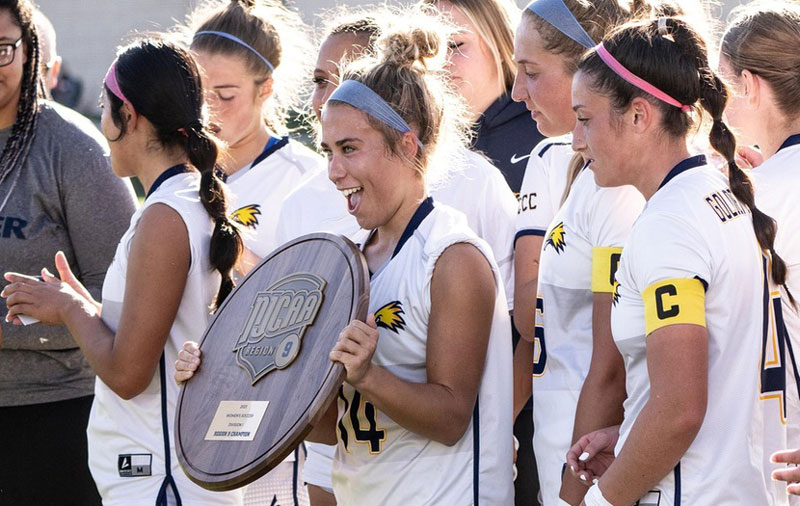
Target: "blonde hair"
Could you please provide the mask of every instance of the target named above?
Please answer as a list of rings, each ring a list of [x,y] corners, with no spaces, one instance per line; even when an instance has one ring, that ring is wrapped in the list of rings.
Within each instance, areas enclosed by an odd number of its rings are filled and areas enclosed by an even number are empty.
[[[744,70],[749,70],[769,83],[781,111],[791,120],[800,115],[800,54],[797,49],[800,44],[800,3],[773,0],[756,2],[741,6],[732,11],[729,25],[722,38],[721,51],[730,63],[737,76]]]
[[[414,160],[408,160],[428,183],[444,177],[442,172],[432,174],[428,169],[433,165],[450,166],[443,160],[454,160],[453,153],[467,144],[470,123],[465,102],[450,86],[443,70],[446,56],[446,43],[454,27],[412,8],[392,11],[390,16],[380,23],[381,34],[375,43],[375,54],[345,64],[341,71],[341,81],[355,80],[370,88],[384,100],[415,130],[423,148],[418,150]],[[403,134],[367,114],[369,125],[381,132],[386,146],[392,155],[400,155],[397,147]]]
[[[273,94],[265,103],[262,115],[267,126],[278,134],[288,133],[286,121],[289,111],[303,105],[302,97],[305,83],[310,72],[313,51],[311,43],[310,29],[302,20],[297,12],[288,9],[279,0],[207,0],[189,14],[185,25],[178,28],[193,50],[239,56],[245,60],[248,69],[256,78],[256,83],[260,84],[271,78]],[[272,64],[273,71],[254,53],[240,44],[222,37],[212,36],[193,37],[199,31],[219,31],[233,35],[247,43]]]
[[[516,72],[516,66],[514,60],[514,35],[516,28],[516,23],[520,15],[520,9],[510,0],[422,0],[423,5],[433,6],[444,1],[448,2],[461,12],[475,28],[476,33],[487,47],[495,64],[498,80],[497,85],[505,92],[512,87]]]

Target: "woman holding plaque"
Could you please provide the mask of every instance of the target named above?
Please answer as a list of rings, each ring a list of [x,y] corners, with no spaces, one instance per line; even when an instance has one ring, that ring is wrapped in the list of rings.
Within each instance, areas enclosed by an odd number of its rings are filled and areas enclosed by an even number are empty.
[[[332,480],[338,504],[510,504],[513,500],[512,468],[511,345],[508,339],[510,324],[499,273],[490,249],[467,226],[464,216],[427,196],[425,176],[440,140],[464,129],[462,109],[450,95],[439,74],[445,38],[434,28],[417,22],[417,27],[387,29],[376,44],[382,56],[347,67],[342,74],[342,83],[330,97],[322,112],[322,147],[329,160],[329,177],[346,198],[347,208],[362,228],[373,231],[362,247],[372,274],[370,285],[370,316],[367,323],[354,321],[343,330],[330,358],[343,364],[348,374],[336,408],[313,435],[319,442],[338,443]],[[181,352],[176,379],[188,379],[199,364],[198,351],[189,345]]]
[[[237,227],[228,219],[224,187],[215,172],[218,148],[202,118],[203,95],[198,68],[187,51],[164,41],[142,40],[122,49],[106,75],[103,97],[102,132],[110,142],[112,168],[119,177],[137,176],[148,194],[122,238],[104,282],[102,304],[94,299],[78,281],[66,283],[47,275],[43,281],[13,273],[5,274],[10,283],[2,292],[9,308],[8,320],[17,322],[20,315],[30,315],[49,325],[65,324],[97,374],[95,399],[88,425],[89,464],[104,504],[189,504],[196,505],[241,504],[241,493],[211,493],[191,482],[178,466],[171,429],[178,392],[176,384],[166,381],[166,363],[173,363],[179,344],[203,334],[211,307],[219,306],[233,287],[231,271],[243,248]],[[65,258],[55,259],[62,279],[73,279]]]

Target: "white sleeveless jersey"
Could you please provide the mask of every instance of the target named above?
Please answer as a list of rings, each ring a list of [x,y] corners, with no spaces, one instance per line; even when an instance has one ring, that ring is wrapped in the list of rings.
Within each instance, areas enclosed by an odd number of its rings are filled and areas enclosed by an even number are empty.
[[[793,135],[786,140],[777,152],[753,171],[757,207],[776,220],[778,225],[775,249],[785,262],[788,270],[787,287],[796,300],[800,300],[800,235],[797,228],[800,223],[800,210],[793,204],[794,190],[800,186],[800,174],[797,170],[800,159],[800,135]],[[763,344],[765,356],[762,366],[762,397],[773,398],[773,402],[782,403],[784,411],[781,415],[786,421],[786,448],[800,448],[800,316],[786,294],[782,292],[782,308],[772,307],[775,325],[779,330],[783,319],[785,333],[771,335]],[[777,464],[769,464],[768,470],[778,468]],[[796,504],[800,504],[800,499],[793,498]],[[777,287],[772,290],[773,294],[779,291]],[[775,483],[782,488],[785,484]],[[785,384],[780,380],[785,377]]]
[[[465,214],[470,228],[489,245],[500,270],[509,311],[513,309],[514,278],[513,273],[513,245],[515,212],[517,205],[513,193],[501,172],[483,156],[465,148],[460,151],[458,161],[461,165],[461,170],[454,171],[450,178],[432,187],[430,193],[436,201],[449,206]]]
[[[544,506],[558,505],[562,473],[567,451],[571,447],[575,413],[580,392],[589,369],[592,352],[593,336],[592,317],[594,292],[613,293],[613,278],[624,244],[632,225],[644,206],[644,199],[634,187],[598,188],[592,171],[585,168],[572,185],[569,196],[556,215],[547,231],[540,258],[533,371],[534,438],[533,442]]]
[[[302,183],[326,167],[323,158],[296,141],[284,137],[265,150],[256,160],[251,168],[242,169],[228,178],[227,182],[231,195],[229,205],[229,210],[232,219],[243,226],[245,246],[258,256],[263,257],[270,253],[277,246],[275,237],[281,205],[285,197]]]
[[[463,437],[454,446],[447,446],[407,430],[380,412],[346,382],[338,399],[339,421],[337,425],[338,443],[333,472],[333,485],[338,504],[343,505],[507,505],[513,503],[512,464],[512,391],[510,322],[500,281],[496,281],[497,293],[485,365],[473,418]],[[370,284],[370,312],[375,313],[380,338],[372,361],[405,381],[425,382],[428,321],[431,309],[430,286],[436,260],[447,247],[455,243],[467,242],[476,246],[492,265],[496,280],[499,280],[497,267],[486,244],[471,232],[461,214],[428,199],[420,207],[410,222],[392,258],[373,275]]]
[[[664,477],[646,497],[656,506],[731,506],[780,504],[771,496],[762,471],[763,453],[770,451],[752,436],[759,433],[764,403],[759,401],[759,369],[764,328],[764,301],[761,252],[753,231],[751,212],[732,195],[725,176],[705,163],[705,157],[697,156],[683,161],[674,168],[648,203],[633,228],[624,249],[616,277],[617,284],[612,312],[612,333],[625,362],[627,394],[617,453],[623,448],[636,419],[649,399],[650,389],[646,351],[646,336],[660,328],[675,324],[703,325],[708,330],[708,398],[704,421],[696,437],[675,468]]]
[[[241,492],[220,493],[208,491],[191,482],[181,469],[175,453],[173,424],[179,387],[172,378],[172,370],[178,351],[186,340],[198,340],[204,332],[209,316],[208,309],[219,289],[220,277],[210,266],[208,253],[213,224],[198,197],[200,175],[196,172],[175,174],[158,184],[132,218],[130,227],[121,239],[104,281],[102,296],[102,320],[115,333],[121,317],[130,249],[141,214],[154,203],[168,205],[180,215],[188,231],[191,261],[184,292],[161,359],[160,365],[146,390],[130,400],[121,399],[98,377],[96,381],[95,396],[87,429],[90,468],[105,506],[132,505],[176,504],[175,493],[185,505],[241,505]],[[159,496],[163,485],[168,500]],[[166,485],[174,480],[173,486]]]
[[[562,197],[566,189],[569,163],[574,154],[572,147],[572,137],[570,133],[564,136],[549,138],[540,142],[532,151],[527,164],[518,200],[518,208],[516,222],[516,233],[515,240],[522,236],[529,235],[544,236],[556,213],[561,206]]]

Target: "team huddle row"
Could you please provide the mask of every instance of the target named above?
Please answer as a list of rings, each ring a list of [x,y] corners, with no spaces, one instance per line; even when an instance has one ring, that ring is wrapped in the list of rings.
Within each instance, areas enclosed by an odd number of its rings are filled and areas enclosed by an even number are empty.
[[[703,2],[534,0],[521,13],[502,0],[422,0],[412,8],[379,7],[330,14],[319,48],[311,100],[322,158],[284,132],[288,110],[299,103],[295,63],[304,30],[298,16],[279,4],[235,0],[201,5],[178,34],[138,40],[120,50],[104,79],[101,127],[117,177],[137,176],[148,194],[118,244],[98,302],[61,253],[54,259],[59,275],[5,273],[6,322],[22,325],[22,316],[67,328],[98,377],[88,428],[89,469],[105,504],[242,504],[246,491],[210,492],[189,481],[178,465],[171,428],[180,383],[189,381],[203,361],[197,345],[210,316],[245,273],[279,245],[306,233],[323,231],[345,235],[361,246],[370,272],[370,317],[344,327],[329,358],[347,371],[337,400],[309,437],[304,479],[315,505],[514,504],[515,486],[539,479],[541,505],[790,505],[800,493],[800,472],[777,462],[797,462],[800,437],[800,374],[796,360],[800,256],[800,213],[790,200],[800,183],[800,5],[790,0],[753,2],[736,10],[717,45],[704,37],[712,23]],[[515,473],[513,426],[532,394],[536,471]],[[504,132],[487,124],[521,102],[530,113]],[[132,472],[126,458],[148,456],[146,471]],[[514,169],[522,145],[529,154],[524,172]],[[58,113],[42,102],[39,121]],[[522,338],[512,347],[512,324]]]

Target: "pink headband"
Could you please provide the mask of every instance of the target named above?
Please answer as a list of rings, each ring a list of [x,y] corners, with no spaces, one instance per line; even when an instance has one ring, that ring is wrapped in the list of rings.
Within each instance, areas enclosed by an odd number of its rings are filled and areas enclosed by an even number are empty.
[[[122,92],[117,81],[116,70],[116,59],[109,68],[106,75],[104,79],[105,84],[111,92],[125,103],[130,107],[133,108],[132,105]]]
[[[684,105],[656,87],[648,82],[632,73],[610,54],[601,42],[595,47],[595,51],[607,66],[623,79],[633,85],[645,92],[666,103],[679,108],[684,112],[689,112],[692,108],[688,105]]]

